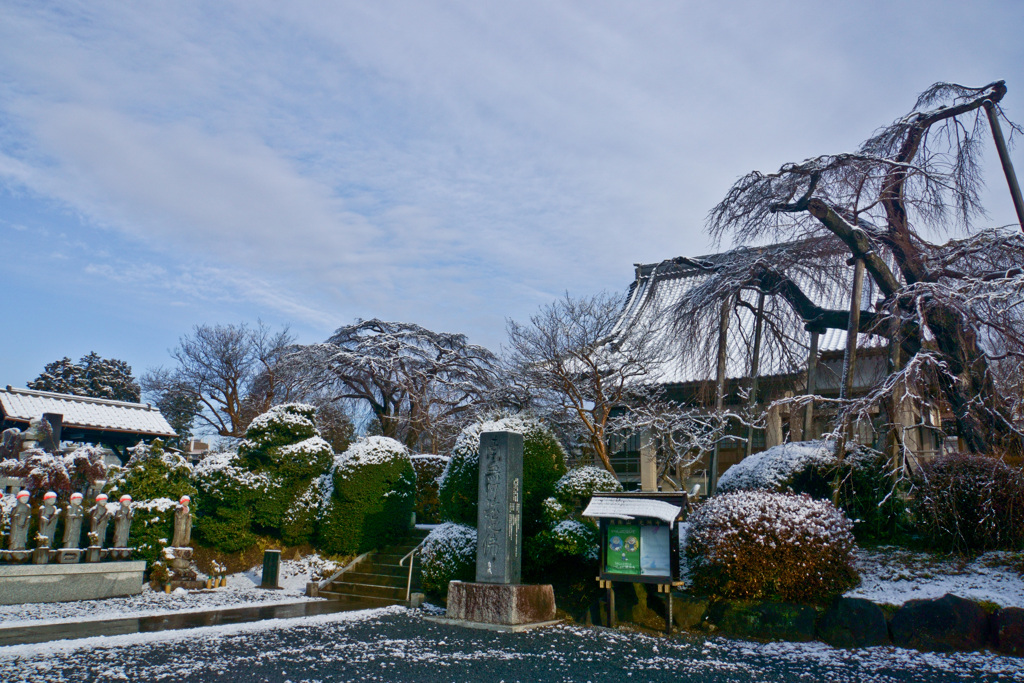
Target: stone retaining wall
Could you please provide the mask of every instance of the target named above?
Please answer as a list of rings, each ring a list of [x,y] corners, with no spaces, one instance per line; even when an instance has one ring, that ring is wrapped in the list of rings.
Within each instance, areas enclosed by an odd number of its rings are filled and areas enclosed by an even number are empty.
[[[679,629],[696,630],[759,640],[805,641],[819,640],[840,648],[855,648],[885,645],[939,652],[979,650],[989,648],[1003,654],[1024,657],[1024,609],[1015,607],[989,610],[977,602],[949,594],[937,599],[912,600],[899,607],[877,604],[865,599],[838,597],[827,608],[800,604],[776,602],[713,600],[707,597],[677,592],[672,594],[674,626]],[[620,584],[616,590],[616,610],[618,619],[653,628],[665,619],[665,601],[662,595],[647,595],[641,585]]]

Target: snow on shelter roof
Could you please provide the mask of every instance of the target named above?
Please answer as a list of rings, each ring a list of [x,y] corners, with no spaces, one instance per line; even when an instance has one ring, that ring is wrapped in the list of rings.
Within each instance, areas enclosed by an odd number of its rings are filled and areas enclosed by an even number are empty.
[[[627,341],[631,329],[650,331],[661,349],[658,367],[651,377],[656,383],[670,385],[715,380],[716,358],[707,358],[696,348],[679,343],[674,319],[676,308],[712,275],[695,264],[717,264],[749,248],[744,248],[690,259],[676,259],[654,264],[636,264],[636,279],[631,285],[615,334]],[[811,337],[794,310],[785,322],[791,342],[784,348],[767,334],[763,335],[758,374],[763,377],[796,374],[806,369]],[[731,313],[727,343],[726,375],[729,380],[750,377],[751,346],[754,335],[757,293],[745,290],[741,295],[744,305],[734,307]],[[849,310],[853,271],[851,266],[843,279],[847,282],[816,278],[813,261],[800,270],[790,269],[786,273],[816,305],[828,309]],[[844,330],[826,329],[819,334],[818,353],[843,352],[847,335]],[[878,293],[871,278],[865,276],[861,310],[872,310]],[[886,340],[878,335],[858,334],[858,349],[885,348]],[[718,326],[714,323],[707,326],[706,334],[717,340]]]
[[[647,499],[630,499],[615,497],[608,497],[594,496],[581,515],[588,517],[598,518],[633,519],[637,517],[656,518],[671,524],[677,519],[682,512],[682,508],[663,501]]]
[[[126,402],[16,388],[9,386],[0,390],[0,410],[4,419],[19,422],[27,422],[39,418],[45,413],[62,414],[64,427],[75,427],[93,430],[133,433],[143,435],[173,437],[177,435],[158,409],[146,404]]]

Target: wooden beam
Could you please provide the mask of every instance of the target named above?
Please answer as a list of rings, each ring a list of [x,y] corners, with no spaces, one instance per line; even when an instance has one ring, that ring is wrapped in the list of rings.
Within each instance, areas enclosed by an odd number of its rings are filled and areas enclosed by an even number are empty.
[[[730,312],[733,304],[732,296],[728,296],[722,303],[720,318],[716,382],[716,401],[715,405],[716,415],[720,420],[724,405],[726,378],[727,350],[728,331]],[[723,419],[722,424],[723,432],[716,440],[710,461],[708,487],[708,496],[714,495],[717,489],[717,482],[719,474],[719,457],[720,443],[726,426]]]
[[[753,346],[750,369],[751,381],[750,393],[748,397],[748,407],[753,409],[757,401],[757,397],[759,370],[759,360],[763,327],[763,316],[765,297],[764,291],[759,291],[756,312]],[[747,429],[747,440],[745,448],[745,457],[749,457],[752,452],[754,429],[752,425]]]

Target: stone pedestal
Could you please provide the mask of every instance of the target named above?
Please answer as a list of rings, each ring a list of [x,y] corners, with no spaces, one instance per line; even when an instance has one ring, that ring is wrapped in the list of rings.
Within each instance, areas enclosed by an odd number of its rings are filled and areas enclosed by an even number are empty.
[[[144,573],[146,565],[144,561],[128,562],[108,562],[92,564],[0,566],[0,604],[12,604],[96,599],[137,594],[142,591]]]
[[[197,573],[191,568],[193,548],[189,547],[173,547],[164,549],[165,557],[168,561],[170,572],[170,580],[172,584],[176,582],[193,582],[197,580]]]
[[[455,620],[488,624],[511,626],[554,621],[555,617],[555,601],[552,585],[532,585],[475,583],[452,581],[449,585],[447,617]]]
[[[68,548],[64,548],[56,551],[56,562],[59,564],[76,564],[80,561],[82,552],[80,549]]]

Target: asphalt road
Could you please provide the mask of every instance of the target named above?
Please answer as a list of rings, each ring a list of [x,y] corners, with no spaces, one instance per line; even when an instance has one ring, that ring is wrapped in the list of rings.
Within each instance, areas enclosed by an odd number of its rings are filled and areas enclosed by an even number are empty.
[[[604,629],[563,626],[518,634],[469,630],[428,622],[417,612],[391,608],[369,612],[356,612],[215,627],[16,646],[0,648],[0,680],[9,683],[24,681],[135,681],[302,682],[324,681],[495,682],[504,681],[628,682],[663,681],[681,682],[756,681],[775,683],[810,681],[873,683],[893,681],[1024,681],[1024,659],[1002,657],[990,653],[926,654],[892,648],[851,651],[836,650],[822,644],[756,643],[719,638],[675,637],[669,640],[655,636]]]

